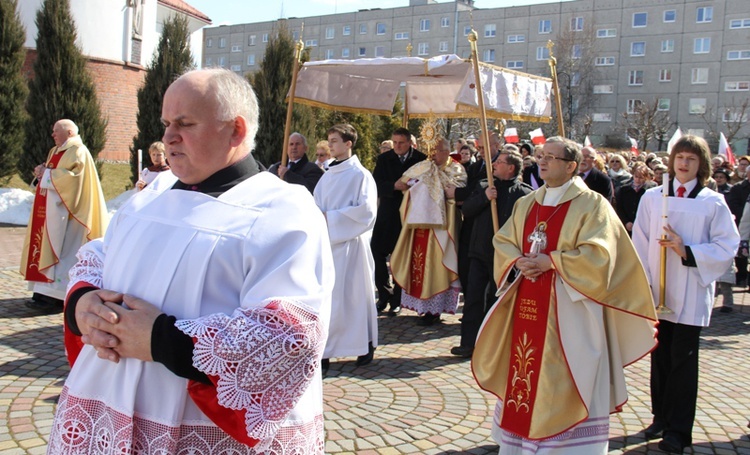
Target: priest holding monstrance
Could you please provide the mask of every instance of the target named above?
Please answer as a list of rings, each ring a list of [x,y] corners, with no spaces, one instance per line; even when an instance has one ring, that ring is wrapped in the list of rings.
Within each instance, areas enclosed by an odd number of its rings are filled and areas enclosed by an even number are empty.
[[[608,444],[609,414],[620,410],[627,398],[623,368],[654,349],[656,317],[653,301],[646,276],[627,233],[606,199],[591,191],[577,175],[582,154],[579,145],[567,139],[555,137],[547,140],[539,167],[545,185],[517,202],[512,216],[494,237],[495,271],[500,297],[486,318],[478,337],[472,361],[472,368],[479,385],[498,397],[493,424],[493,437],[500,445],[500,454],[516,454],[551,450],[557,453],[585,454],[606,453]]]

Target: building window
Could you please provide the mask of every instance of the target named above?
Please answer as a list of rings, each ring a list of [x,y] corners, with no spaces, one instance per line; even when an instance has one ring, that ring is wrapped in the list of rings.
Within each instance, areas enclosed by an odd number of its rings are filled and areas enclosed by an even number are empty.
[[[643,70],[633,70],[629,72],[629,85],[632,86],[639,86],[643,85]]]
[[[732,123],[739,122],[746,123],[748,119],[747,113],[742,113],[738,112],[727,109],[723,112],[722,121],[725,123],[734,122]]]
[[[730,23],[730,29],[750,28],[750,18],[746,19],[741,19],[731,20]]]
[[[367,24],[360,24],[359,27],[359,33],[360,35],[364,35],[368,33],[368,28]]]
[[[610,113],[593,113],[592,118],[593,122],[611,122],[612,120],[612,114]]]
[[[351,35],[351,27],[350,25],[346,25],[342,27],[342,34],[343,36],[347,36]]]
[[[547,34],[551,33],[551,20],[540,20],[539,22],[538,33],[541,34]]]
[[[641,109],[642,104],[642,100],[638,99],[628,99],[627,102],[626,109],[628,114],[633,114],[637,112]]]
[[[386,33],[386,25],[383,23],[377,23],[376,26],[376,34],[379,35],[385,35]]]
[[[296,43],[299,39],[299,31],[296,30],[292,32],[293,41]]]
[[[486,62],[494,62],[495,60],[495,50],[493,49],[487,49],[483,51],[483,61]]]
[[[205,67],[210,67],[213,63],[213,61],[211,57],[207,57],[205,60]]]
[[[713,11],[713,7],[707,6],[709,7],[698,7],[696,10],[696,23],[708,23],[712,22]]]
[[[547,47],[541,46],[542,47],[537,47],[536,54],[536,60],[544,60],[549,59],[549,50]]]
[[[496,24],[486,24],[484,28],[484,37],[495,37],[496,35]]]
[[[691,84],[708,84],[708,76],[709,72],[708,68],[693,68],[692,71]]]
[[[425,32],[429,31],[431,26],[431,22],[430,19],[420,19],[420,32]]]
[[[218,66],[222,68],[225,68],[226,66],[226,57],[222,57],[224,56],[218,58]]]
[[[464,27],[464,36],[468,36],[471,32],[472,31],[472,27],[469,25],[468,25]]]
[[[335,37],[335,31],[334,27],[326,27],[325,32],[325,39],[334,39]]]
[[[616,34],[616,29],[598,29],[597,32],[597,38],[607,38],[616,37],[617,33]]]
[[[750,81],[740,81],[736,82],[725,82],[725,91],[750,91]]]
[[[584,25],[584,18],[582,17],[573,17],[575,18],[571,18],[570,25],[570,30],[573,31],[583,31]]]
[[[418,46],[418,55],[423,56],[428,55],[429,51],[429,47],[428,43],[419,43]]]
[[[737,50],[733,51],[728,51],[727,55],[727,59],[730,60],[743,60],[750,59],[750,50]]]
[[[231,52],[241,52],[241,50],[242,50],[240,45],[232,45],[231,50]]]
[[[344,58],[349,58],[350,56],[350,50],[347,46],[346,48],[343,48],[341,54],[343,59]]]
[[[657,104],[657,110],[660,111],[669,111],[670,109],[671,104],[671,100],[668,98],[659,98]]]
[[[615,57],[613,56],[607,56],[603,57],[597,57],[595,60],[595,66],[611,66],[615,65]]]
[[[305,40],[305,47],[317,47],[318,45],[318,40],[316,39],[311,39],[309,40]]]
[[[395,40],[407,40],[411,37],[410,36],[409,32],[398,32],[400,33],[396,33],[394,37]]]
[[[375,49],[375,57],[383,57],[384,55],[384,46],[376,46]]]
[[[361,57],[365,57],[366,55],[366,47],[359,47],[358,54]]]
[[[209,48],[213,47],[213,40],[212,38],[208,38],[206,42],[206,47]]]
[[[694,38],[694,54],[709,53],[710,51],[710,47],[711,39],[707,37],[702,38]]]
[[[439,44],[439,52],[448,52],[448,42],[446,41],[441,41]]]
[[[614,85],[594,85],[593,89],[593,93],[596,94],[612,94],[614,91]]]
[[[230,68],[231,71],[235,72],[239,72],[243,69],[241,69],[241,65],[232,65]]]
[[[264,33],[262,36],[262,41],[263,43],[267,43],[269,40],[269,35],[268,33]]]
[[[676,10],[665,10],[663,14],[663,22],[665,23],[669,23],[676,22]]]
[[[644,12],[633,13],[632,26],[633,28],[637,28],[646,27],[647,23],[648,13]]]
[[[525,41],[525,35],[521,34],[519,35],[508,35],[507,40],[508,43],[524,43]]]
[[[631,45],[631,54],[629,54],[633,57],[638,56],[644,56],[645,54],[645,42],[633,42]]]
[[[706,110],[706,98],[693,98],[689,100],[689,114],[705,114]]]
[[[581,79],[580,73],[579,72],[575,72],[572,74],[571,85],[572,87],[576,87],[580,85]]]
[[[506,63],[506,67],[510,69],[523,69],[524,65],[524,61],[507,61]]]
[[[219,41],[219,48],[225,48],[226,46],[226,39],[224,38],[220,38]]]
[[[325,59],[328,60],[333,59],[334,57],[334,50],[332,49],[327,49],[325,53]]]
[[[256,35],[250,35],[248,38],[248,46],[252,46],[256,45]]]
[[[661,69],[659,73],[659,82],[669,82],[672,80],[672,76],[671,69]]]
[[[664,53],[669,53],[674,52],[674,41],[673,39],[669,39],[667,40],[662,40],[661,43],[661,52]]]
[[[247,58],[247,65],[250,66],[254,66],[255,64],[255,54],[249,54]]]
[[[578,44],[574,44],[571,50],[571,58],[574,59],[580,59],[582,56],[582,45]]]
[[[445,28],[450,26],[450,20],[448,17],[444,17],[442,18],[441,19],[441,27]]]

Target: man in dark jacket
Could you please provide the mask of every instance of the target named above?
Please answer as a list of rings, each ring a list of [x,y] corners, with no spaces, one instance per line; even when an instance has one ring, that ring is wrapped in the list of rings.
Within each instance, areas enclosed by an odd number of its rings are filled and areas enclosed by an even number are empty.
[[[399,212],[404,190],[408,189],[407,185],[399,180],[402,176],[403,172],[415,164],[426,159],[426,155],[411,147],[411,133],[405,128],[398,128],[392,133],[393,149],[378,155],[373,173],[377,188],[379,203],[376,220],[371,241],[371,248],[375,265],[375,282],[378,292],[377,310],[382,313],[390,301],[390,315],[397,315],[400,311],[401,288],[395,284],[391,286],[386,257],[392,253],[397,241],[402,227]]]
[[[748,178],[749,172],[742,181],[733,185],[726,197],[727,204],[734,217],[736,225],[738,226],[744,214],[744,209],[750,195],[750,182]],[[737,286],[743,286],[747,285],[748,265],[748,258],[743,256],[741,253],[735,259],[735,264],[738,270],[736,276],[736,282]]]
[[[502,151],[493,163],[494,188],[489,188],[486,178],[478,183],[472,195],[463,203],[462,210],[465,218],[474,219],[469,248],[469,272],[468,285],[464,292],[464,304],[461,325],[461,345],[452,348],[450,353],[462,357],[470,357],[474,349],[474,344],[481,324],[492,303],[496,288],[493,276],[493,265],[494,249],[492,245],[492,239],[495,233],[492,220],[491,201],[494,200],[498,210],[498,218],[500,228],[511,215],[515,202],[520,198],[532,192],[532,188],[520,180],[523,163],[521,155],[514,152]]]
[[[591,147],[584,147],[582,150],[582,160],[579,166],[579,175],[590,189],[604,196],[611,204],[613,201],[613,185],[611,180],[608,175],[600,171],[593,166],[597,156],[596,150]]]
[[[286,167],[280,166],[280,162],[273,164],[268,171],[289,183],[304,185],[308,190],[312,194],[316,186],[324,171],[314,164],[309,162],[306,153],[308,148],[306,138],[298,132],[294,132],[289,136],[288,157],[288,162]]]

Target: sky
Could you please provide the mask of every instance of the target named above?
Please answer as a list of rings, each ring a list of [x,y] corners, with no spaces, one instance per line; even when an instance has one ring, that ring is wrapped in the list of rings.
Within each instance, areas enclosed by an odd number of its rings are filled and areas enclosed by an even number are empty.
[[[213,26],[237,24],[275,20],[284,17],[305,17],[350,12],[362,9],[379,8],[383,9],[409,6],[409,0],[266,0],[185,0],[190,4],[208,16],[213,21]],[[478,8],[492,8],[556,2],[559,0],[476,0],[474,6]],[[441,0],[437,3],[453,2],[451,0]]]

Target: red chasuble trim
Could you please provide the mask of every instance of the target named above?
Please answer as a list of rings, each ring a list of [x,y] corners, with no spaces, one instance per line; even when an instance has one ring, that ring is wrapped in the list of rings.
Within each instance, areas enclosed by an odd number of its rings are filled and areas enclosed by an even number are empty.
[[[413,239],[411,255],[411,264],[409,289],[408,294],[421,299],[426,269],[426,261],[428,242],[431,232],[429,229],[418,228],[413,231]]]
[[[38,282],[49,283],[54,282],[44,275],[39,268],[46,216],[47,189],[43,188],[38,184],[36,188],[35,196],[32,208],[32,215],[30,225],[30,237],[27,264],[24,276],[25,280]],[[52,169],[56,168],[61,158],[64,153],[55,152],[45,166]]]
[[[511,356],[511,368],[509,369],[500,427],[528,439],[532,420],[544,350],[550,306],[556,274],[553,270],[549,270],[533,281],[523,278],[519,286],[514,305]],[[528,239],[539,221],[546,221],[547,246],[542,252],[546,254],[556,249],[561,228],[570,205],[569,201],[558,206],[542,206],[536,203],[532,206],[524,227],[522,251],[530,251],[531,246]]]

